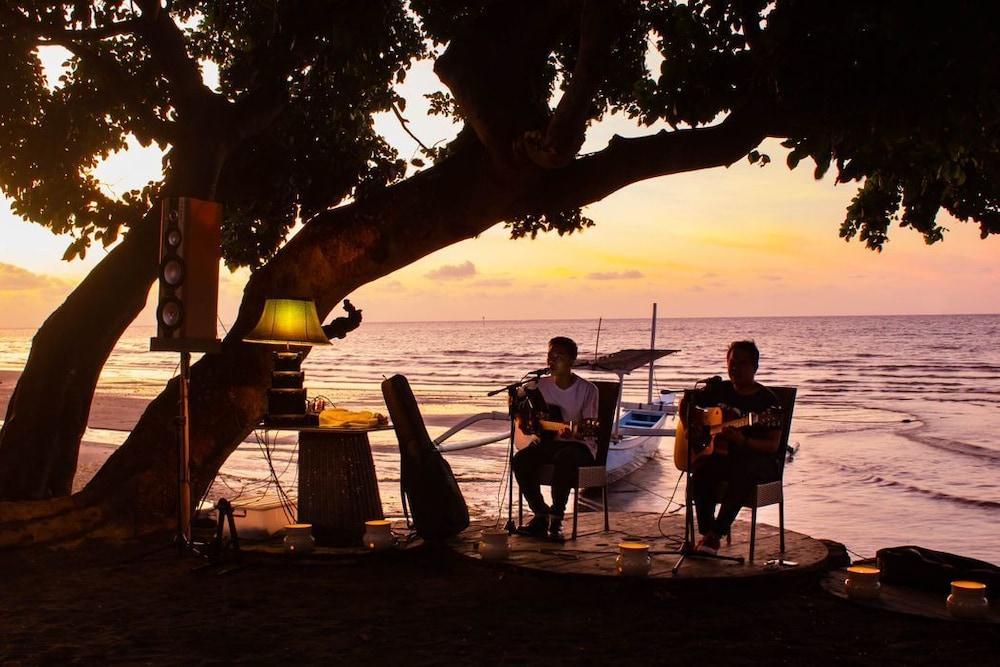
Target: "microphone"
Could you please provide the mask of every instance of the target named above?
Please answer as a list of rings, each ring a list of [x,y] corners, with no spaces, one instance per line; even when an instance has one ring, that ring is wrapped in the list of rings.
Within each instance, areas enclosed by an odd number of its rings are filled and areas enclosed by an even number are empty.
[[[534,375],[539,376],[546,375],[550,374],[551,371],[549,367],[546,367],[530,371],[525,375]]]
[[[722,378],[718,375],[715,375],[698,381],[696,384],[704,384],[710,386],[722,382]]]

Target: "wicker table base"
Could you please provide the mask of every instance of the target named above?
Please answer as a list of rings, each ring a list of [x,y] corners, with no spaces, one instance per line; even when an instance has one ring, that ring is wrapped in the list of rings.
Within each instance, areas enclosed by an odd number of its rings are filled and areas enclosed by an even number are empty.
[[[299,478],[298,507],[298,522],[313,524],[313,534],[318,544],[334,546],[359,546],[365,528],[364,521],[384,518],[370,445],[366,432],[349,432],[324,429],[303,430],[299,434],[298,474]]]

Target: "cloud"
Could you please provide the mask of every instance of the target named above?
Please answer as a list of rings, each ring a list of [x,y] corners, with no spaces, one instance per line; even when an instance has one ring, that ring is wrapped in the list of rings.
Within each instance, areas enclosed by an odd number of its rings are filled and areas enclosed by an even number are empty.
[[[471,261],[467,261],[462,264],[456,265],[444,265],[425,274],[425,277],[434,280],[461,280],[476,275],[477,272],[475,267]]]
[[[37,327],[66,297],[72,290],[76,283],[59,277],[43,274],[37,274],[17,266],[0,262],[0,328],[8,328]]]
[[[475,282],[474,285],[480,287],[508,287],[512,285],[512,280],[508,279],[482,279]]]
[[[780,275],[768,274],[760,276],[765,280],[775,282],[779,282],[784,280],[784,277]]]
[[[51,276],[36,274],[15,265],[0,263],[0,291],[15,291],[19,292],[51,288],[57,288],[62,289],[70,285],[68,282]]]
[[[587,274],[587,279],[598,280],[624,280],[639,279],[643,277],[643,273],[637,270],[628,270],[630,271],[618,272],[596,272]]]

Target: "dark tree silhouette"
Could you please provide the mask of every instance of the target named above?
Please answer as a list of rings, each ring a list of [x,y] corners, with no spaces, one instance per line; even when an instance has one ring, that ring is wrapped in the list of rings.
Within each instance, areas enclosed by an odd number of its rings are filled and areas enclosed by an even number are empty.
[[[417,0],[319,1],[232,2],[135,0],[79,2],[8,2],[1,8],[0,185],[19,215],[72,237],[66,258],[83,255],[91,243],[122,240],[40,328],[8,410],[0,444],[0,544],[57,540],[75,536],[135,534],[170,526],[175,506],[173,416],[178,394],[174,380],[152,401],[128,438],[82,492],[68,496],[97,377],[117,339],[140,311],[155,276],[160,196],[183,194],[225,202],[223,253],[228,265],[253,268],[239,314],[219,353],[193,365],[192,470],[195,492],[200,493],[262,414],[269,370],[267,352],[239,341],[255,322],[265,295],[281,291],[313,296],[323,318],[352,290],[437,250],[505,222],[514,238],[544,232],[571,233],[592,224],[580,208],[642,179],[749,160],[766,164],[771,158],[754,150],[765,137],[782,137],[791,169],[808,156],[819,179],[833,167],[838,181],[861,184],[841,226],[841,235],[880,250],[893,221],[940,241],[939,209],[978,224],[983,236],[1000,231],[998,185],[997,13],[994,3],[913,1],[713,0],[628,2],[624,0]],[[423,151],[430,165],[407,177],[407,166],[372,128],[373,113],[405,107],[394,88],[416,58],[435,58],[435,71],[448,89],[432,94],[432,108],[465,124],[451,144]],[[114,201],[103,195],[87,170],[130,136],[168,149],[163,180]],[[665,120],[672,129],[629,139],[614,137],[602,151],[579,155],[588,127],[608,113],[622,113],[644,126]],[[35,50],[54,43],[71,51],[65,75],[55,90],[47,87]],[[206,88],[198,64],[207,60],[219,65],[220,90]],[[285,243],[297,215],[308,222]]]

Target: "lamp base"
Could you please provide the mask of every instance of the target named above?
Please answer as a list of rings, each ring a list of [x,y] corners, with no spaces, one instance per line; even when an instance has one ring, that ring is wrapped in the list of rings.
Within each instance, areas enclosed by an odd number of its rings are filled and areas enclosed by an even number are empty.
[[[307,412],[306,401],[306,389],[277,389],[273,388],[268,390],[268,415],[305,415]]]
[[[269,414],[265,416],[263,423],[263,427],[274,428],[286,428],[290,427],[301,428],[315,428],[319,426],[319,416],[315,413],[309,413],[307,414]]]

